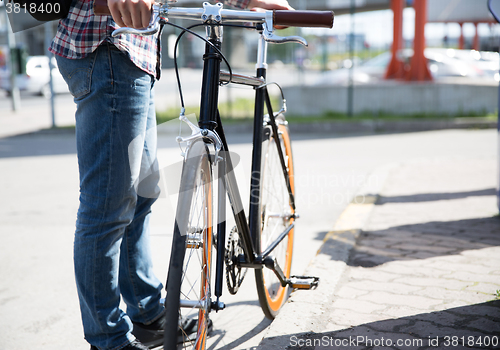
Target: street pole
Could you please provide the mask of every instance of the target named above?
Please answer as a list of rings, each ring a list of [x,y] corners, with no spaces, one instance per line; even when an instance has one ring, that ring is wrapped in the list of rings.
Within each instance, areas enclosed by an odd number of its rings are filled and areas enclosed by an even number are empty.
[[[9,50],[9,55],[10,59],[7,62],[7,67],[10,74],[10,91],[12,106],[12,111],[18,111],[20,108],[20,94],[16,79],[17,73],[16,65],[14,65],[11,58],[12,56],[10,53],[12,48],[14,48],[16,44],[14,34],[12,30],[9,26],[9,21],[5,4],[4,0],[3,8],[5,27],[7,34],[7,43]]]
[[[353,79],[354,67],[354,54],[355,36],[354,38],[355,25],[354,21],[355,17],[355,0],[351,0],[350,12],[351,24],[351,31],[349,41],[349,55],[351,63],[349,70],[348,90],[347,103],[347,113],[349,117],[353,117],[354,112],[353,111],[353,107],[354,83]]]
[[[497,168],[497,186],[496,190],[497,198],[497,208],[500,212],[500,90],[499,88],[497,119]],[[488,0],[488,8],[491,13],[497,22],[500,23],[500,0]]]
[[[55,96],[53,84],[53,77],[52,72],[55,67],[52,62],[53,54],[47,49],[46,54],[49,60],[49,75],[50,97],[50,106],[51,114],[52,128],[56,128],[55,113]],[[47,48],[50,46],[52,39],[52,27],[51,22],[45,22],[44,25],[45,37],[45,41],[44,46]]]
[[[298,49],[293,51],[293,58],[296,63],[298,58],[299,65],[298,63],[298,75],[297,73],[299,87],[300,86],[304,86],[305,82],[304,62],[306,56],[303,48],[301,47]],[[307,8],[307,4],[306,0],[300,0],[299,4],[299,10],[306,10]],[[298,34],[296,35],[301,36],[303,36],[302,31],[303,33],[302,28],[298,27],[297,28]],[[301,50],[298,52],[301,56],[297,57],[297,50]]]
[[[500,214],[500,86],[499,88],[498,94],[497,115],[497,186],[496,190],[497,200],[497,209]],[[495,18],[498,22],[498,18],[496,15]],[[498,0],[496,3],[498,8],[499,6],[498,5]],[[500,50],[500,42],[499,44],[499,52]]]

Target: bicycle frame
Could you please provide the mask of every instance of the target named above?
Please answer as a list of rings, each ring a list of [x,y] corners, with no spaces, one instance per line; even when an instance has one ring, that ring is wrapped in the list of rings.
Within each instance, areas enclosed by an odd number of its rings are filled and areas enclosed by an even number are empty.
[[[283,180],[287,183],[291,206],[295,209],[294,199],[280,143],[278,139],[278,129],[265,83],[267,67],[267,43],[261,33],[259,41],[256,77],[237,75],[230,77],[228,73],[220,72],[221,57],[214,47],[220,48],[223,27],[214,25],[207,25],[208,40],[213,44],[207,44],[204,56],[204,61],[199,126],[201,130],[209,130],[215,132],[221,140],[223,147],[223,159],[217,162],[218,173],[225,176],[219,176],[218,196],[217,259],[216,265],[215,294],[218,300],[222,293],[225,243],[226,231],[226,192],[229,199],[244,252],[243,256],[239,256],[239,264],[243,267],[258,269],[268,266],[275,272],[283,287],[287,285],[287,279],[280,267],[269,257],[274,248],[284,239],[294,226],[294,222],[290,224],[285,231],[259,255],[256,249],[256,236],[259,232],[261,221],[258,201],[253,201],[252,198],[260,198],[260,163],[262,148],[262,139],[264,123],[264,110],[266,106],[270,118],[269,122],[273,130],[284,176]],[[249,220],[247,220],[234,173],[229,150],[217,107],[220,81],[236,83],[255,87],[255,97],[252,164],[250,192]],[[205,142],[212,143],[212,139],[206,138]],[[214,307],[218,308],[218,301]]]

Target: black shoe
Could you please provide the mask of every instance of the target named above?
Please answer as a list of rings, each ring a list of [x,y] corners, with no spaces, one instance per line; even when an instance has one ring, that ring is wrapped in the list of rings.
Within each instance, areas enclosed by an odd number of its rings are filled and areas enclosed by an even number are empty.
[[[198,327],[198,319],[192,318],[187,318],[182,320],[181,325],[181,329],[178,330],[178,337],[177,341],[179,345],[186,342],[195,340],[197,335]],[[213,323],[211,319],[208,319],[208,327],[207,334],[211,333],[213,329]]]
[[[133,322],[134,327],[132,333],[132,334],[144,344],[150,347],[155,347],[163,344],[165,320],[164,314],[161,317],[151,324],[147,325],[137,322]],[[197,319],[193,318],[187,318],[182,320],[182,326],[183,332],[178,331],[178,343],[186,342],[195,339],[197,334]],[[212,332],[213,326],[212,322],[209,318],[208,323],[208,333]]]
[[[152,323],[148,325],[136,322],[133,322],[133,327],[132,334],[144,344],[150,347],[158,346],[163,344],[164,333],[165,321],[165,311],[157,320]]]
[[[138,340],[134,340],[134,341],[123,348],[120,350],[150,350],[149,347],[146,346],[139,341]],[[98,350],[98,348],[94,346],[91,346],[91,350]]]

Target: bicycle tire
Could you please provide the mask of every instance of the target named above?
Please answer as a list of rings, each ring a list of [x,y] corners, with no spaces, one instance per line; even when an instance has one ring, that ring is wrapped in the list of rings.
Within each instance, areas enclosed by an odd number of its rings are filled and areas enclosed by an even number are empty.
[[[210,325],[209,318],[211,296],[211,288],[213,233],[213,200],[212,175],[210,158],[206,145],[200,140],[190,145],[183,167],[176,217],[170,262],[166,286],[167,293],[165,301],[166,317],[164,349],[186,349],[205,350]],[[195,304],[191,307],[181,307],[181,297],[183,302],[188,301]],[[195,333],[183,327],[196,327]]]
[[[290,199],[279,157],[277,148],[272,133],[271,126],[265,126],[264,131],[262,149],[259,209],[261,219],[260,231],[256,238],[256,248],[259,254],[281,233],[295,220],[291,216],[294,212],[290,203]],[[288,297],[288,286],[283,287],[272,270],[265,268],[255,270],[256,284],[260,305],[266,317],[273,320]],[[292,191],[294,195],[294,173],[292,151],[288,129],[283,116],[279,115],[276,119],[278,125],[279,137]],[[294,230],[292,229],[287,236],[275,249],[271,255],[275,256],[279,265],[288,279],[290,276],[293,252],[293,244]]]

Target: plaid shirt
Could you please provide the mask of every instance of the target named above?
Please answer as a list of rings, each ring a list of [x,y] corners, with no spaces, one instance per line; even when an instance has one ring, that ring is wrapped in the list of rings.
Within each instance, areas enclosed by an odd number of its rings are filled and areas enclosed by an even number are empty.
[[[73,2],[67,17],[60,20],[56,35],[49,49],[51,52],[60,56],[71,59],[77,59],[82,58],[93,52],[102,42],[107,41],[113,44],[120,50],[127,53],[133,63],[138,67],[148,73],[158,78],[157,73],[158,59],[159,55],[157,54],[159,47],[158,33],[151,36],[142,36],[129,34],[112,37],[111,34],[115,29],[119,28],[113,20],[111,16],[96,16],[93,12],[93,0],[79,0]],[[224,2],[229,5],[240,8],[246,8],[250,0],[225,0]]]
[[[246,8],[248,5],[250,1],[251,0],[226,0],[225,3],[231,6],[238,8]]]

